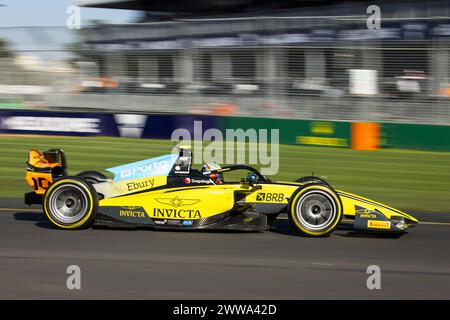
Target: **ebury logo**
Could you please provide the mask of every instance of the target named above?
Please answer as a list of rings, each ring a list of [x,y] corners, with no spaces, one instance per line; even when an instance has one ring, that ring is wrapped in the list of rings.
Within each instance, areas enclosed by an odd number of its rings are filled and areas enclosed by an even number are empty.
[[[121,137],[140,138],[144,129],[147,119],[147,115],[133,114],[115,114],[114,117],[117,124],[118,130]]]
[[[147,179],[149,180],[134,182],[130,182],[126,184],[127,186],[127,190],[130,191],[138,190],[148,188],[153,188],[154,184],[154,179]]]
[[[195,204],[201,201],[200,199],[182,199],[177,196],[173,198],[155,198],[156,201],[162,204],[166,204],[175,207],[175,208],[183,206],[187,206]]]
[[[333,123],[327,122],[312,122],[310,125],[310,129],[311,133],[316,134],[327,134],[329,135],[334,134],[335,130],[335,126]]]
[[[153,216],[159,218],[185,219],[199,219],[201,218],[201,214],[199,210],[193,209],[166,209],[154,208],[153,212]]]

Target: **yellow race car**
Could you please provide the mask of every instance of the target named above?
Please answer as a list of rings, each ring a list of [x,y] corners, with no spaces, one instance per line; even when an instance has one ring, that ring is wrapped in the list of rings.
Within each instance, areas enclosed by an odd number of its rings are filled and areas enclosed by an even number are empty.
[[[26,204],[42,204],[45,215],[56,226],[63,229],[82,229],[93,225],[117,227],[133,227],[142,226],[156,228],[191,229],[208,229],[254,231],[266,231],[279,214],[286,213],[291,223],[300,234],[313,237],[329,235],[344,218],[353,221],[353,230],[380,232],[403,232],[418,221],[413,217],[401,211],[377,202],[349,193],[335,189],[324,180],[313,176],[303,177],[294,182],[274,182],[250,166],[242,165],[223,166],[206,165],[199,169],[192,168],[192,157],[190,148],[180,148],[179,154],[170,154],[106,169],[115,176],[111,179],[99,172],[85,171],[73,176],[68,176],[64,152],[59,149],[52,149],[41,154],[38,150],[31,150],[28,157],[26,179],[34,191],[24,195]],[[244,179],[228,179],[240,170],[244,172]]]

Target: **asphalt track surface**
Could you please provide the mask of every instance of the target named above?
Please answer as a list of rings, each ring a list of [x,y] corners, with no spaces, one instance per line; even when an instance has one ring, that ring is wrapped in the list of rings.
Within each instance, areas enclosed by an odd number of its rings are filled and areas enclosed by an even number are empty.
[[[355,234],[348,228],[341,228],[327,238],[312,239],[298,236],[290,227],[287,219],[279,218],[273,231],[260,233],[209,232],[91,229],[79,231],[66,231],[54,229],[42,216],[39,207],[26,208],[16,201],[0,201],[0,299],[244,299],[450,299],[450,213],[416,213],[416,217],[429,223],[420,224],[401,237],[372,236]],[[66,286],[66,267],[77,264],[81,269],[81,290],[68,290]],[[368,290],[366,284],[368,276],[366,270],[369,265],[378,265],[381,269],[381,290]]]

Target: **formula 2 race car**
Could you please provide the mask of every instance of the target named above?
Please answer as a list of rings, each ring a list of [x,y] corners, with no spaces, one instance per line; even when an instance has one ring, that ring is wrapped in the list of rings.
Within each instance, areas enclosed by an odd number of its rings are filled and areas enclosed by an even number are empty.
[[[171,154],[105,169],[114,174],[113,180],[96,171],[85,171],[73,176],[67,176],[67,165],[64,153],[61,149],[52,149],[42,154],[36,150],[30,150],[27,165],[26,181],[35,191],[25,194],[25,204],[42,204],[45,215],[56,226],[63,229],[82,229],[94,225],[116,227],[130,227],[143,226],[155,228],[206,229],[257,231],[267,230],[280,213],[286,213],[291,223],[300,234],[313,237],[325,236],[333,232],[344,216],[353,221],[353,230],[380,232],[402,232],[419,221],[413,217],[401,211],[359,196],[335,189],[324,180],[313,176],[303,177],[294,182],[274,182],[251,167],[246,165],[218,166],[205,166],[200,170],[191,167],[192,158],[190,148],[180,147],[179,154]],[[245,178],[235,181],[229,181],[223,177],[238,170],[245,171]]]

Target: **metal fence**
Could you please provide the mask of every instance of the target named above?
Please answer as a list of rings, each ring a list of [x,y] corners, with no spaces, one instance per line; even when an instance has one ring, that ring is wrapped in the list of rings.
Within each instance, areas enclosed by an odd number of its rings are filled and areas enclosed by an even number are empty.
[[[28,105],[57,109],[124,111],[129,112],[166,112],[260,116],[294,118],[383,121],[450,124],[450,68],[449,64],[450,44],[448,38],[403,39],[371,41],[353,40],[351,36],[343,41],[323,41],[287,44],[283,37],[296,36],[291,33],[274,33],[266,20],[264,24],[252,23],[266,33],[265,42],[256,44],[252,32],[239,35],[246,38],[237,45],[234,39],[223,36],[209,39],[203,35],[192,41],[186,40],[187,27],[195,23],[149,24],[121,28],[121,33],[113,34],[88,29],[61,39],[57,37],[38,38],[36,48],[16,46],[12,56],[0,55],[0,99],[17,99]],[[172,30],[168,36],[171,40],[155,40],[139,43],[117,41],[122,37],[129,39],[141,29],[142,38],[149,38],[145,31],[160,30]],[[184,35],[178,38],[171,28],[175,28]],[[9,30],[3,30],[0,36],[7,34]],[[109,37],[110,42],[101,41]],[[36,31],[25,29],[31,34]],[[46,29],[48,33],[57,32]]]

